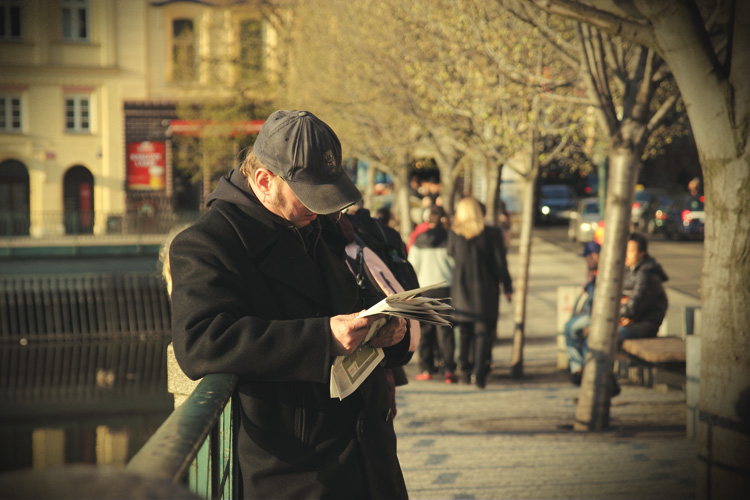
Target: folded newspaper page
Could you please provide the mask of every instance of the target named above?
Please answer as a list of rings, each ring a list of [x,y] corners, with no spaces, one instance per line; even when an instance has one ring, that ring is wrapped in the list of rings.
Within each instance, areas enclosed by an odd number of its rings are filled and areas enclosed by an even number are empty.
[[[363,342],[353,353],[346,356],[340,356],[335,359],[331,368],[330,387],[331,397],[342,400],[356,390],[381,361],[384,357],[383,349],[370,347],[368,343],[387,321],[388,317],[383,317],[372,323]],[[445,287],[447,283],[443,281],[432,285],[390,295],[358,316],[363,317],[379,314],[400,317],[441,325],[451,325],[449,312],[453,310],[452,306],[446,303],[450,298],[435,299],[417,296],[421,293],[434,288]]]

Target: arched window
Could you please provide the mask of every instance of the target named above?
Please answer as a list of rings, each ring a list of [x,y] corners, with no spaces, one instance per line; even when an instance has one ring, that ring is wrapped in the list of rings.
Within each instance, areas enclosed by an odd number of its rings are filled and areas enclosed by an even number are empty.
[[[0,163],[0,237],[25,235],[29,235],[30,219],[30,187],[28,170],[24,164],[16,160],[7,160]]]
[[[92,173],[84,166],[77,165],[70,168],[65,174],[63,184],[64,221],[66,234],[93,234],[94,218],[94,203],[93,194],[94,182]]]

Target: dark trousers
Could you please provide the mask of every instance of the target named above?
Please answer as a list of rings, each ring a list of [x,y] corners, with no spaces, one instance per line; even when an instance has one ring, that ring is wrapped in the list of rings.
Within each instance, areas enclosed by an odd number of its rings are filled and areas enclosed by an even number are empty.
[[[424,323],[420,323],[421,335],[418,347],[419,365],[421,371],[433,373],[437,370],[438,361],[434,358],[437,351],[442,361],[444,369],[447,371],[454,372],[456,368],[455,357],[455,339],[452,327],[448,326],[436,325]]]
[[[656,337],[660,326],[660,324],[658,324],[646,321],[637,321],[626,326],[620,326],[618,329],[618,341],[617,339],[618,348],[621,347],[623,341],[627,339],[645,338]]]
[[[465,375],[473,372],[479,381],[484,381],[489,370],[491,351],[495,335],[495,325],[482,321],[464,322],[459,323],[460,335],[460,365],[462,373]]]

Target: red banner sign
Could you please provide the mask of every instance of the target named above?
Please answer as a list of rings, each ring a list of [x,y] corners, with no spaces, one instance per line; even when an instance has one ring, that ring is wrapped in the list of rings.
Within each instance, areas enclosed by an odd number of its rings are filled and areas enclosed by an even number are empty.
[[[166,162],[165,158],[166,146],[164,142],[158,142],[144,141],[142,142],[132,142],[128,143],[128,189],[135,190],[160,190],[165,188],[166,182]]]

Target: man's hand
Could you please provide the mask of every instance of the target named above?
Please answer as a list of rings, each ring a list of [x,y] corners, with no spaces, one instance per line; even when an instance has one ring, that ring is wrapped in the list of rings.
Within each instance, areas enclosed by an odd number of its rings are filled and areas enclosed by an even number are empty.
[[[335,356],[342,356],[350,354],[357,348],[367,335],[369,324],[378,318],[371,316],[357,319],[359,312],[350,314],[331,317],[330,322],[330,326],[333,338],[331,354]]]
[[[512,298],[513,294],[511,293],[506,293],[505,295],[508,303],[510,303],[512,302]]]
[[[367,343],[371,346],[377,348],[385,348],[399,343],[405,336],[407,329],[407,322],[404,318],[394,317],[390,317],[388,321],[383,325],[375,336]]]
[[[621,317],[618,322],[619,326],[626,326],[632,324],[633,320],[629,318],[623,317]]]

